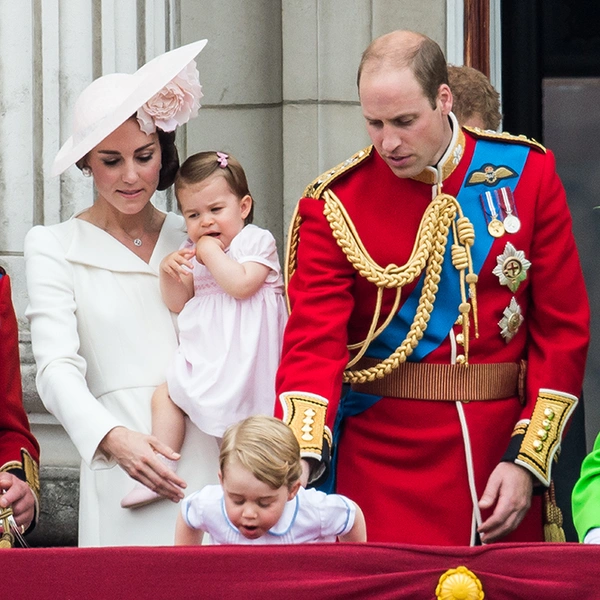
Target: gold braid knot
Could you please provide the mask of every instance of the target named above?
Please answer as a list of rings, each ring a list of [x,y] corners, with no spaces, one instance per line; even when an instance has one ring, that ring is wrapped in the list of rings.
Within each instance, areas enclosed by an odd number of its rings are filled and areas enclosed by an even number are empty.
[[[464,217],[458,201],[450,195],[441,193],[434,198],[423,215],[411,255],[403,266],[391,264],[383,268],[370,257],[341,201],[330,189],[323,193],[324,202],[324,215],[329,223],[337,243],[358,273],[377,286],[377,302],[370,328],[364,341],[347,347],[351,350],[358,349],[357,353],[348,364],[344,373],[344,382],[349,383],[362,383],[384,377],[408,359],[422,338],[432,313],[441,276],[445,250],[451,227],[455,241],[452,253],[454,266],[460,271],[462,304],[459,309],[463,314],[463,329],[466,340],[468,335],[470,305],[466,301],[465,280],[470,285],[470,297],[474,299],[474,289],[476,277],[472,272],[470,248],[474,240],[474,230],[468,219]],[[363,356],[371,342],[382,332],[392,319],[400,302],[402,288],[420,276],[424,269],[425,273],[422,291],[414,319],[405,339],[388,358],[369,368],[357,370],[349,369]],[[384,323],[376,330],[381,312],[383,289],[396,289],[396,295],[394,305]],[[465,341],[465,355],[469,347]],[[295,260],[290,267],[295,268]],[[460,217],[455,221],[457,213]]]

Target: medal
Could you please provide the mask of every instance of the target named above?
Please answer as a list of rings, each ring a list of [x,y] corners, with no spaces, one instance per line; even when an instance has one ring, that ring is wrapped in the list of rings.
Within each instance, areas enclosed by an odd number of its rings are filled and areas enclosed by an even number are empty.
[[[504,235],[505,231],[505,225],[498,219],[499,215],[493,194],[489,191],[486,191],[481,197],[484,202],[484,209],[487,219],[489,215],[490,219],[488,223],[488,231],[493,238],[498,238]]]
[[[505,234],[505,226],[501,221],[496,218],[493,218],[488,225],[488,231],[493,237],[498,238]]]
[[[531,262],[527,260],[523,251],[519,251],[509,242],[507,242],[503,253],[497,257],[497,264],[492,272],[499,277],[500,284],[508,286],[511,292],[515,293],[520,285],[520,283],[526,279],[527,275],[527,270],[531,267]]]
[[[503,187],[499,190],[502,200],[503,209],[506,215],[503,222],[506,232],[511,234],[516,233],[520,230],[521,224],[519,218],[514,213],[513,208],[514,204],[514,200],[511,193],[509,197],[510,188]]]
[[[515,215],[511,214],[506,217],[504,221],[504,227],[507,232],[512,234],[518,232],[521,226],[520,221]]]

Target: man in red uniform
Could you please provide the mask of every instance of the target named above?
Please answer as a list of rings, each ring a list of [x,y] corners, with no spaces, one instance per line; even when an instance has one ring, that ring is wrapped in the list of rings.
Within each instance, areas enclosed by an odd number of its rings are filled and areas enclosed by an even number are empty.
[[[527,541],[543,540],[542,498],[564,429],[581,391],[589,334],[589,308],[564,191],[556,173],[552,154],[527,138],[460,128],[453,114],[445,59],[437,43],[415,32],[397,31],[375,40],[363,54],[358,77],[360,100],[372,144],[310,184],[300,201],[290,230],[288,260],[290,314],[277,381],[280,403],[275,409],[297,434],[313,480],[328,482],[360,505],[366,516],[369,541],[461,545],[500,540]],[[340,401],[342,380],[351,385]]]
[[[39,445],[30,430],[28,420],[22,404],[22,394],[18,340],[18,328],[11,297],[10,281],[4,270],[0,266],[0,491],[0,513],[10,507],[19,532],[24,533],[33,529],[37,518],[39,502],[39,477],[38,473],[39,453]]]

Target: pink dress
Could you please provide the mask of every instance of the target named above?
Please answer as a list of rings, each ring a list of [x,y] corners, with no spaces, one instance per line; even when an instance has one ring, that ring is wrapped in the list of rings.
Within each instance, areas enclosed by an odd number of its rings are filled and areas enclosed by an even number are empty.
[[[275,375],[280,359],[282,336],[287,317],[283,281],[274,238],[270,232],[253,225],[247,225],[232,241],[227,254],[239,263],[254,262],[268,266],[270,271],[263,286],[250,298],[239,300],[226,293],[218,284],[206,267],[193,258],[194,295],[186,304],[178,317],[179,335],[179,347],[167,373],[168,390],[173,402],[181,408],[198,428],[211,435],[221,437],[228,426],[254,414],[272,415],[275,402]],[[189,240],[183,247],[192,247]]]

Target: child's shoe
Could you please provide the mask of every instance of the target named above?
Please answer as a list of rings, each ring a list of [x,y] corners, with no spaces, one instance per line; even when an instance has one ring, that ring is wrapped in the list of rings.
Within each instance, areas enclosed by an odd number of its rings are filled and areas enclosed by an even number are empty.
[[[160,495],[141,483],[140,482],[136,482],[132,490],[122,498],[121,503],[120,502],[122,508],[137,508],[154,502],[162,498]],[[178,461],[168,459],[161,454],[157,454],[158,459],[173,471],[176,472]]]

